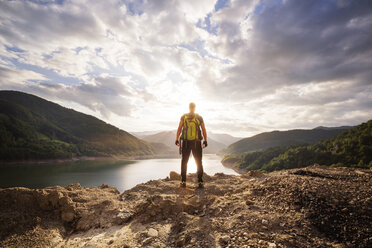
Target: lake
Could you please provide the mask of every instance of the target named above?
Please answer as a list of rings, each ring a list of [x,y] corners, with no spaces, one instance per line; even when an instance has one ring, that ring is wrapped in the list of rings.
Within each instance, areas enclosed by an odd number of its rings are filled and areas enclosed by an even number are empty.
[[[154,159],[129,161],[99,160],[82,160],[78,161],[44,164],[22,164],[2,165],[0,168],[0,188],[11,187],[17,187],[40,188],[57,185],[64,186],[77,182],[84,186],[92,187],[104,184],[108,184],[117,188],[122,192],[140,183],[146,182],[150,180],[166,178],[172,170],[180,173],[180,158],[176,159]],[[213,175],[218,172],[229,174],[238,175],[232,169],[225,167],[221,164],[221,156],[209,155],[203,155],[203,161],[204,171],[209,175]],[[188,173],[192,173],[196,172],[196,167],[194,159],[190,157],[188,168]]]

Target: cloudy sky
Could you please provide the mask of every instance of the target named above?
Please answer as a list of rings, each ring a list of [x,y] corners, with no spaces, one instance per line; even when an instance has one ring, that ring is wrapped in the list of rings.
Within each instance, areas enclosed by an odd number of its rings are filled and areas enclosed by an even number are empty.
[[[37,0],[29,1],[12,1],[0,0],[0,89],[12,89],[32,93],[60,104],[95,116],[128,131],[175,129],[181,115],[186,112],[189,101],[197,102],[197,110],[205,119],[207,128],[215,132],[224,132],[245,137],[265,130],[282,130],[296,128],[311,128],[321,125],[327,126],[354,125],[370,119],[372,115],[372,0],[311,0],[307,1],[289,0],[186,0],[116,0],[94,1],[90,0],[58,1]]]

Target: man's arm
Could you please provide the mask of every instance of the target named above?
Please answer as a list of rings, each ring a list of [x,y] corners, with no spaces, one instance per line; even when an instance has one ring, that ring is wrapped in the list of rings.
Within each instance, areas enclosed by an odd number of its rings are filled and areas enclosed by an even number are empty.
[[[202,122],[201,125],[202,130],[203,134],[204,140],[207,141],[207,134],[204,122]]]
[[[178,142],[181,132],[183,125],[183,120],[181,119],[179,123],[178,130],[177,128],[176,140],[175,144],[179,146],[179,142]]]

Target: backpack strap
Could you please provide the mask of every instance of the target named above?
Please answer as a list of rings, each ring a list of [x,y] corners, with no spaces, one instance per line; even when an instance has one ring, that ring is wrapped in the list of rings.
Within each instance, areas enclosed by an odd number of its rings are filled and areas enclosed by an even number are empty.
[[[200,122],[198,118],[198,113],[197,115],[196,113],[194,118],[196,119],[196,122],[199,128],[200,125]]]
[[[186,140],[187,140],[187,127],[188,129],[186,118],[187,120],[187,114],[184,114],[183,119],[184,124],[183,131],[183,139]]]
[[[198,140],[202,140],[203,138],[201,133],[200,126],[201,125],[200,121],[198,117],[198,114],[195,114],[195,118],[197,123],[197,128],[196,133],[197,131],[197,136]]]

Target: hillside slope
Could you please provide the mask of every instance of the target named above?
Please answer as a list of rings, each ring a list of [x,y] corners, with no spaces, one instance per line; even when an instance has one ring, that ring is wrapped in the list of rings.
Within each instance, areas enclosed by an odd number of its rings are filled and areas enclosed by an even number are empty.
[[[123,156],[152,154],[152,147],[145,142],[124,131],[119,129],[96,118],[64,107],[36,96],[16,91],[0,91],[0,160],[16,160],[39,159],[68,158],[79,156],[110,156],[114,155]]]
[[[372,171],[342,168],[334,169],[326,167],[307,167],[309,168],[263,174],[259,172],[253,172],[240,176],[230,176],[219,173],[214,176],[205,176],[207,186],[202,190],[195,189],[196,182],[190,183],[186,189],[179,188],[179,175],[173,175],[172,179],[154,180],[141,184],[121,194],[117,189],[104,185],[94,188],[86,188],[76,184],[65,187],[52,187],[36,190],[21,188],[0,189],[0,247],[7,247],[189,247],[301,247],[366,248],[372,246],[371,214],[372,198]],[[195,180],[195,174],[190,179]]]
[[[239,137],[235,137],[228,134],[222,133],[220,133],[208,132],[208,136],[214,140],[225,145],[226,146],[228,146],[240,140],[242,139]]]
[[[223,164],[240,170],[260,170],[271,171],[304,167],[316,163],[331,166],[341,166],[372,168],[372,120],[347,130],[334,137],[321,141],[313,145],[297,146],[286,146],[270,148],[265,150],[235,155],[226,156],[223,160]]]
[[[302,130],[302,129],[283,131],[278,131],[266,132],[247,138],[242,139],[232,144],[226,148],[223,152],[225,154],[236,154],[246,152],[258,151],[272,147],[296,145],[313,144],[322,140],[336,136],[343,131],[350,127],[342,127],[338,128],[317,128],[309,130]]]

